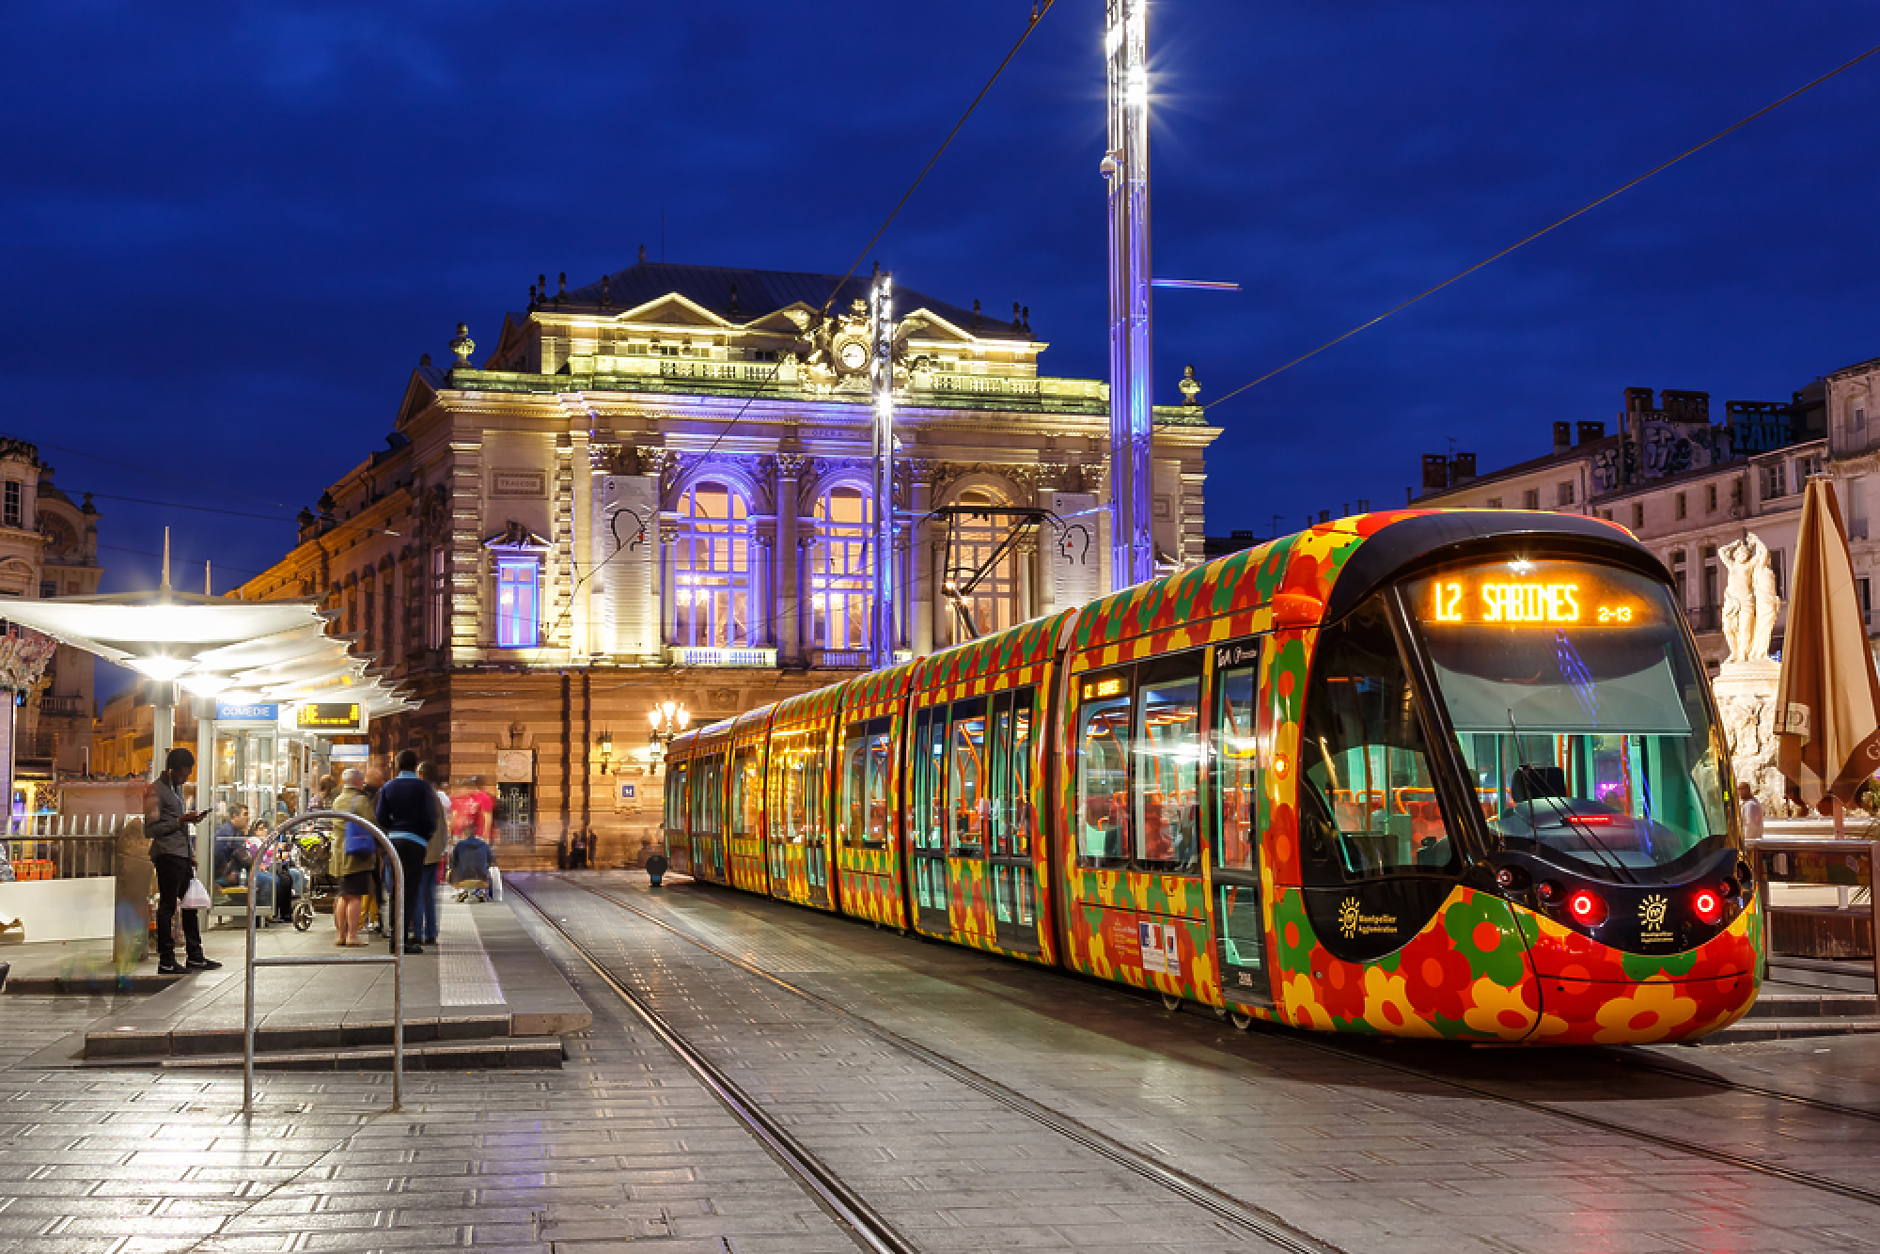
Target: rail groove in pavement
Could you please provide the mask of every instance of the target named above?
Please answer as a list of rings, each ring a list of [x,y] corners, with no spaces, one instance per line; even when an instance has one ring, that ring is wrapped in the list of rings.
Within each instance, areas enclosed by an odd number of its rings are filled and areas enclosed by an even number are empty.
[[[550,879],[600,898],[739,969],[786,991],[851,1024],[868,1035],[1222,1219],[1251,1232],[1277,1248],[1296,1254],[1344,1254],[1340,1249],[1288,1223],[1278,1215],[1219,1190],[1165,1162],[1131,1148],[1082,1123],[1018,1093],[951,1058],[927,1048],[809,990],[800,987],[675,926],[609,892],[551,874]],[[643,1016],[652,1013],[635,1002],[635,1007]],[[546,919],[546,912],[531,902],[531,906]],[[583,958],[600,969],[583,949]]]

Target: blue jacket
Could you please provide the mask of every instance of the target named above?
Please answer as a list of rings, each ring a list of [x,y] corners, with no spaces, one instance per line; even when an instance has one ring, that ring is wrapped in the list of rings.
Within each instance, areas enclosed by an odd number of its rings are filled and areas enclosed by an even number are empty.
[[[451,854],[450,878],[453,882],[464,879],[487,880],[492,862],[490,845],[479,837],[472,835],[461,840]]]
[[[375,813],[378,825],[388,834],[395,837],[401,833],[414,837],[421,843],[428,843],[438,823],[438,803],[436,793],[430,784],[411,772],[403,772],[383,786],[377,800]]]

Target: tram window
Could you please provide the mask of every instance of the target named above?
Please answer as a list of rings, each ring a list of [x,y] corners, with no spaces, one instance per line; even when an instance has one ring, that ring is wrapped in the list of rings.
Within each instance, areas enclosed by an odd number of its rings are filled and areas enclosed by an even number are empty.
[[[707,835],[716,834],[720,831],[720,792],[722,780],[722,756],[713,755],[696,763],[689,782],[693,822],[691,832]]]
[[[996,856],[1029,857],[1031,837],[1030,761],[1033,691],[1030,687],[996,695],[993,699],[993,727],[991,831],[991,852]]]
[[[1348,879],[1402,871],[1453,868],[1456,855],[1439,806],[1418,711],[1380,596],[1374,596],[1342,622],[1322,632],[1307,696],[1302,731],[1301,821],[1309,863],[1322,871],[1330,860]]]
[[[782,821],[774,822],[770,832],[773,842],[804,844],[820,842],[824,810],[823,763],[820,733],[799,732],[776,738],[775,747],[775,805],[771,813]]]
[[[1078,831],[1078,861],[1081,866],[1119,866],[1127,859],[1129,815],[1128,798],[1131,700],[1125,675],[1084,680],[1079,686],[1086,696],[1080,707],[1077,724],[1077,807],[1074,820]]]
[[[688,789],[689,763],[680,763],[670,770],[665,797],[666,823],[668,829],[676,832],[684,830],[690,794]]]
[[[757,834],[762,807],[762,789],[758,763],[759,749],[753,745],[737,750],[733,757],[732,804],[732,835],[749,837]]]
[[[1218,867],[1245,870],[1256,870],[1254,805],[1258,790],[1256,732],[1258,677],[1257,664],[1217,670],[1214,679],[1217,704],[1214,725],[1214,810],[1216,831],[1215,860]]]
[[[913,757],[914,783],[914,804],[913,843],[916,848],[938,850],[944,847],[943,834],[947,828],[943,779],[946,728],[945,707],[921,710],[917,715]]]
[[[951,818],[949,852],[958,856],[978,857],[983,854],[989,815],[990,800],[987,794],[986,758],[987,742],[987,702],[984,697],[955,703],[951,708],[947,761],[947,799]]]
[[[841,843],[854,846],[881,846],[887,843],[887,782],[889,759],[889,719],[880,718],[864,724],[852,725],[843,746],[842,821],[837,833]]]
[[[1140,865],[1190,874],[1199,868],[1198,825],[1200,654],[1192,654],[1144,670],[1138,713],[1134,802],[1134,857]]]

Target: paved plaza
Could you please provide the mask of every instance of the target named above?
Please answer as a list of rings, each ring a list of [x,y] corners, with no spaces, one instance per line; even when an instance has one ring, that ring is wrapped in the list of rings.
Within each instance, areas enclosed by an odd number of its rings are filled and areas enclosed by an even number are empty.
[[[1278,1221],[1304,1250],[1476,1252],[1849,1250],[1880,1247],[1880,1041],[1857,1036],[1611,1053],[1351,1045],[1279,1031],[1238,1032],[1191,1007],[1179,1013],[1117,990],[729,892],[615,873],[519,876],[515,886],[871,1205],[911,1248],[1181,1251],[1274,1247],[1100,1150],[1111,1145],[1163,1164]],[[255,1116],[242,1116],[240,1070],[84,1061],[69,1048],[95,1025],[147,1019],[161,996],[0,994],[0,1251],[483,1250],[848,1251],[857,1243],[529,905],[513,893],[503,915],[586,1006],[592,1024],[563,1031],[561,1067],[420,1070],[405,1077],[403,1110],[389,1111],[391,1076],[379,1071],[261,1071]],[[274,1009],[284,1027],[352,1013],[320,972]],[[996,1098],[995,1087],[1054,1111],[1088,1134],[1076,1141]],[[947,1057],[989,1086],[933,1069],[896,1042]],[[479,936],[503,931],[479,913]]]

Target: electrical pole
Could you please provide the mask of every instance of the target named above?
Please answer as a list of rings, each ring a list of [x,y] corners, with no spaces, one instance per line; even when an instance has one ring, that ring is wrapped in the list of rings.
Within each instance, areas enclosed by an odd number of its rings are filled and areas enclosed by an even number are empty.
[[[1106,0],[1106,42],[1109,150],[1101,166],[1108,184],[1110,260],[1111,422],[1110,486],[1114,512],[1112,538],[1112,590],[1132,586],[1152,578],[1154,558],[1150,516],[1152,427],[1149,173],[1146,50],[1147,0]]]
[[[872,610],[869,634],[873,668],[892,666],[896,648],[893,525],[893,415],[893,355],[894,335],[891,274],[876,271],[870,298],[870,318],[873,343],[870,370],[873,399],[873,451],[874,457]]]

